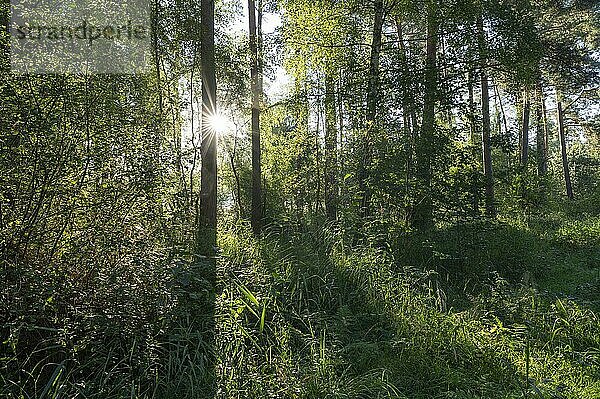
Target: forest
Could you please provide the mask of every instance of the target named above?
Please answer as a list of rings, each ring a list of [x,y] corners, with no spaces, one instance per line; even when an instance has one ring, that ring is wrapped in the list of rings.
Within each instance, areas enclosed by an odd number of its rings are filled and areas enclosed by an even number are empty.
[[[9,399],[228,398],[458,398],[600,399],[600,3],[596,0],[217,0],[0,1],[0,397]],[[77,8],[84,16],[67,26],[59,19]],[[95,28],[100,14],[126,23]],[[139,52],[126,46],[146,40]],[[129,11],[145,16],[138,26]]]

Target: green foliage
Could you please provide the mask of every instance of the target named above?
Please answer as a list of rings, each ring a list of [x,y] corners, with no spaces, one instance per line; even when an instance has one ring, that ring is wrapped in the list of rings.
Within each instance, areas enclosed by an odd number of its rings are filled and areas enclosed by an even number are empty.
[[[517,213],[521,212],[525,218],[530,217],[531,214],[543,214],[544,210],[548,203],[548,193],[547,195],[548,179],[544,176],[539,176],[533,173],[529,170],[521,170],[514,175],[510,187],[510,192],[506,199],[507,203],[507,208]]]
[[[392,256],[389,252],[366,245],[350,247],[344,233],[335,229],[313,230],[300,234],[283,225],[256,242],[245,229],[235,229],[220,238],[224,253],[223,278],[237,283],[223,285],[218,305],[217,359],[218,383],[225,397],[260,396],[313,397],[521,397],[523,390],[567,397],[593,397],[599,388],[597,384],[600,324],[596,313],[569,299],[556,299],[529,287],[544,276],[545,255],[553,246],[521,228],[506,226],[487,226],[482,223],[471,227],[457,226],[430,239],[433,257],[422,264],[410,266],[410,257]],[[465,283],[468,298],[458,310],[451,306]],[[465,270],[457,270],[453,250],[460,254]],[[494,248],[485,246],[490,236],[496,237]],[[263,331],[260,309],[267,308]],[[449,280],[445,275],[452,267],[457,273]],[[476,289],[473,281],[477,274],[482,276]],[[527,362],[529,366],[529,381],[525,376]]]
[[[156,71],[142,76],[1,75],[0,92],[0,396],[10,398],[534,398],[600,398],[600,261],[598,92],[599,9],[588,0],[441,1],[385,1],[381,53],[371,53],[375,2],[316,0],[264,1],[263,8],[280,13],[282,26],[263,40],[265,78],[283,65],[291,78],[290,91],[276,104],[265,94],[260,117],[266,231],[257,238],[248,227],[252,173],[248,126],[248,58],[246,33],[230,31],[242,9],[236,0],[217,1],[217,57],[220,111],[235,119],[235,132],[219,137],[219,243],[206,240],[215,232],[199,229],[201,146],[202,128],[197,125],[202,81],[199,3],[156,2]],[[549,134],[549,171],[544,176],[529,165],[517,166],[518,133],[522,128],[519,93],[539,87],[548,111],[531,125]],[[481,158],[483,68],[489,76],[493,111],[493,163],[498,217],[482,216],[485,188]],[[568,154],[576,195],[574,202],[564,199],[563,166],[554,132],[554,95],[565,98]],[[325,222],[326,159],[338,159],[332,174],[339,183],[339,218]],[[433,208],[430,232],[414,232],[415,210],[429,201]],[[436,62],[426,67],[427,21],[438,24]],[[0,31],[0,69],[8,70],[7,34]],[[371,192],[371,213],[363,218],[360,199],[365,184]],[[332,126],[334,117],[337,146],[324,146],[325,126]],[[366,122],[366,101],[377,98],[374,120]],[[199,247],[218,254],[214,259],[198,256]],[[476,21],[483,18],[483,38],[477,35]],[[0,8],[3,25],[8,3]],[[532,115],[542,105],[536,97]],[[427,17],[424,8],[437,10]]]

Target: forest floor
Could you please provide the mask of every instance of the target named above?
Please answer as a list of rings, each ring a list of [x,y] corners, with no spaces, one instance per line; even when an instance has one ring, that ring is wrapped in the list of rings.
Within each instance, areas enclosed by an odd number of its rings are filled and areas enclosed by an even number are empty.
[[[3,342],[0,360],[1,396],[9,398],[249,398],[549,398],[600,399],[600,217],[575,212],[562,214],[555,212],[545,217],[501,217],[496,221],[481,220],[444,225],[425,235],[382,222],[373,222],[360,228],[361,233],[335,225],[310,227],[272,226],[257,240],[246,226],[224,225],[218,241],[223,251],[216,262],[190,262],[188,258],[160,258],[152,253],[116,268],[110,263],[83,280],[67,268],[41,268],[32,262],[7,289],[6,298],[14,297],[2,326]],[[6,276],[14,276],[11,268],[5,266]]]
[[[255,240],[244,228],[221,236],[220,244],[224,252],[218,268],[219,293],[216,302],[215,362],[217,397],[364,398],[600,398],[600,219],[584,216],[566,219],[562,216],[529,219],[527,223],[475,222],[451,225],[426,236],[393,232],[384,226],[374,227],[373,238],[356,240],[333,228],[298,231],[274,228],[260,240]]]

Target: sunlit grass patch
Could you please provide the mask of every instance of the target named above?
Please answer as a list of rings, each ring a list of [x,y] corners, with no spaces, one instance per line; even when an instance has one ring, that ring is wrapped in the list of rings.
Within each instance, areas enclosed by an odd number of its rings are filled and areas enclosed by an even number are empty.
[[[227,284],[220,302],[218,352],[219,383],[227,397],[242,397],[242,393],[312,398],[329,397],[408,397],[412,398],[495,397],[510,398],[560,395],[571,398],[592,397],[598,389],[600,325],[596,313],[569,300],[555,300],[530,288],[519,288],[500,278],[482,282],[488,288],[473,296],[473,304],[459,312],[443,306],[448,295],[441,285],[436,286],[437,275],[411,267],[403,269],[387,251],[368,246],[346,247],[340,232],[320,232],[271,234],[257,241],[244,232],[227,237],[222,241],[231,260],[244,259],[244,264],[229,263],[227,267],[239,280],[238,284]],[[261,303],[268,303],[264,325],[261,330]],[[260,248],[249,257],[248,248]],[[528,242],[535,242],[535,236],[529,235]],[[246,288],[257,301],[249,299]]]

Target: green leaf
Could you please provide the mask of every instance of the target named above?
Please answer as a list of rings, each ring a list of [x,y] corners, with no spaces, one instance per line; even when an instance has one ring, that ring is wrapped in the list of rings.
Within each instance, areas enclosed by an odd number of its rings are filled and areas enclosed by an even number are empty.
[[[261,334],[263,332],[265,323],[266,311],[267,301],[265,301],[263,305],[262,314],[261,314],[259,330]]]
[[[240,290],[249,301],[258,307],[260,306],[259,302],[249,289],[248,289],[243,285],[239,284],[238,287]]]

